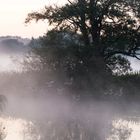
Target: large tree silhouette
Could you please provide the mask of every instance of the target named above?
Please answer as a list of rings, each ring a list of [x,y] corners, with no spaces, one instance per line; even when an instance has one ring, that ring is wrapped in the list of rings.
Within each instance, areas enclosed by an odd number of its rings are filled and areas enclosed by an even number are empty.
[[[52,71],[57,75],[58,83],[64,78],[64,79],[61,83],[65,83],[65,81],[72,81],[73,88],[77,93],[77,87],[79,91],[80,95],[82,92],[88,91],[91,93],[95,91],[100,95],[107,89],[112,86],[111,75],[108,71],[109,69],[121,72],[126,72],[130,65],[129,61],[123,56],[130,56],[139,59],[140,39],[140,1],[138,0],[83,0],[75,0],[71,1],[69,0],[67,4],[61,7],[55,6],[45,6],[44,11],[38,12],[29,13],[26,19],[26,24],[32,20],[47,20],[49,24],[54,30],[50,29],[46,36],[40,38],[41,46],[36,49],[36,53],[40,55],[43,60],[44,64],[47,64],[47,68],[51,68]],[[73,43],[66,43],[67,36]],[[73,33],[76,41],[77,39],[79,43],[73,41]]]
[[[68,4],[61,7],[46,6],[43,12],[37,12],[29,13],[26,19],[26,23],[27,23],[34,19],[37,21],[40,20],[48,20],[49,24],[54,26],[53,27],[58,30],[70,30],[74,32],[82,35],[84,42],[85,46],[94,46],[96,53],[102,56],[106,59],[109,59],[115,56],[116,58],[116,54],[120,54],[138,58],[140,54],[138,52],[140,48],[140,39],[139,41],[140,35],[140,0],[76,0],[72,1],[68,0]]]

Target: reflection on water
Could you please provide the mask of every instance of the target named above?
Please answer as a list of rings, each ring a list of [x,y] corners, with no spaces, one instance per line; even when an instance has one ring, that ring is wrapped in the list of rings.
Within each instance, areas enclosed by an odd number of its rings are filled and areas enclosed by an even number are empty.
[[[0,136],[0,140],[27,140],[39,140],[39,134],[38,134],[35,126],[30,120],[29,122],[25,120],[21,119],[17,119],[9,117],[8,118],[6,117],[1,117],[0,120],[0,132],[1,130]]]
[[[48,132],[47,136],[51,135],[48,140],[51,140],[51,138],[58,138],[58,136],[53,133],[58,133],[54,131],[59,131],[59,127],[61,129],[62,126],[57,127],[57,129],[53,124],[52,126],[52,122],[49,122],[45,125],[41,127],[41,125],[36,126],[33,122],[22,119],[18,119],[9,117],[1,117],[0,120],[0,140],[43,140],[41,139],[45,136],[39,136],[43,134],[42,131],[44,131]],[[107,139],[108,140],[139,140],[140,136],[140,122],[135,123],[137,122],[122,119],[119,119],[112,121],[112,127],[110,131],[111,132]],[[79,140],[84,140],[81,133],[81,136]],[[64,135],[67,133],[63,132],[62,135]],[[52,128],[50,129],[50,126],[56,128]],[[50,132],[50,130],[53,131],[54,132]],[[38,130],[41,129],[42,129],[43,127],[43,130]],[[63,129],[65,131],[66,129],[67,128]],[[76,132],[75,128],[74,129]]]
[[[108,140],[139,140],[140,138],[140,123],[138,120],[137,122],[135,121],[126,120],[122,119],[116,119],[118,120],[114,120],[112,123],[112,127],[113,126],[111,131],[111,135],[109,136]]]
[[[0,140],[106,140],[139,140],[140,136],[140,119],[135,117],[125,117],[127,111],[120,113],[121,111],[113,106],[110,106],[110,104],[104,103],[103,104],[95,102],[91,104],[86,103],[80,104],[75,103],[71,104],[67,99],[57,99],[49,97],[43,96],[44,98],[37,96],[35,97],[31,96],[17,96],[9,95],[7,99],[8,101],[6,108],[3,113],[3,117],[0,118]],[[12,116],[10,117],[4,117],[6,116]],[[127,114],[131,114],[130,112]]]

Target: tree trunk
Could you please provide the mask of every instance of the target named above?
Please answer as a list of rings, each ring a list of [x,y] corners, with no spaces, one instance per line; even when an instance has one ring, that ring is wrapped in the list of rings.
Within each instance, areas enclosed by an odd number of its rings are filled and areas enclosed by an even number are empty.
[[[88,34],[89,34],[88,31],[86,21],[86,14],[85,16],[86,12],[86,1],[84,0],[78,0],[79,7],[80,11],[80,21],[81,19],[80,27],[81,33],[82,31],[83,38],[85,45],[90,45],[90,42]]]
[[[92,38],[92,44],[96,44],[94,45],[98,44],[100,37],[100,24],[98,19],[97,18],[98,16],[96,12],[97,11],[96,7],[97,9],[96,2],[94,0],[90,0],[89,7],[89,18],[91,27],[90,31]]]

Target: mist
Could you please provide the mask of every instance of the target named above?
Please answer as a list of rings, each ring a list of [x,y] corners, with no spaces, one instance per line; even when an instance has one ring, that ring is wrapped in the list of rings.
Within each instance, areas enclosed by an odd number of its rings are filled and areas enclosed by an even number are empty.
[[[128,121],[125,127],[125,124],[120,125],[120,127],[116,127],[116,131],[113,132],[118,138],[117,129],[123,129],[124,133],[119,135],[127,134],[127,125],[129,121],[129,117],[133,120],[134,115],[135,116],[133,111],[136,110],[136,104],[139,109],[139,105],[135,103],[130,105],[126,100],[124,104],[115,103],[117,102],[91,100],[87,100],[79,101],[74,99],[69,96],[63,95],[60,90],[56,93],[52,92],[52,93],[46,91],[46,89],[40,88],[38,85],[38,80],[41,78],[38,78],[37,74],[25,74],[21,75],[16,73],[12,74],[1,74],[1,80],[0,84],[1,92],[6,98],[5,105],[2,113],[2,117],[8,117],[12,118],[17,119],[26,120],[27,126],[25,128],[31,127],[28,122],[32,122],[32,126],[34,129],[31,135],[35,135],[35,139],[50,139],[48,140],[55,139],[77,139],[82,140],[95,138],[101,140],[109,138],[113,140],[111,137],[113,125],[112,122],[122,119],[124,121]],[[25,139],[29,139],[26,136]],[[15,74],[17,75],[15,78]],[[8,127],[4,129],[8,129]]]
[[[140,47],[140,0],[73,0],[41,1],[37,0],[24,2],[15,0],[10,2],[7,1],[1,2],[1,35],[7,33],[20,35],[28,37],[35,36],[30,39],[17,36],[1,36],[0,39],[0,140],[140,140],[140,134],[140,80]],[[45,5],[40,9],[42,5]]]
[[[36,139],[40,136],[40,139],[46,139],[46,136],[49,140],[53,139],[80,139],[78,140],[85,139],[91,139],[94,137],[100,140],[111,137],[111,134],[113,126],[112,121],[118,121],[123,120],[119,127],[115,126],[114,127],[116,130],[113,131],[116,137],[120,137],[117,135],[127,135],[127,129],[132,127],[131,125],[135,123],[136,124],[139,120],[139,116],[138,118],[133,118],[137,116],[135,116],[133,111],[136,110],[136,105],[139,108],[138,104],[129,105],[128,102],[126,107],[116,104],[112,102],[112,103],[105,101],[90,101],[76,102],[69,98],[62,95],[54,95],[48,94],[44,91],[38,91],[37,95],[31,90],[24,88],[15,87],[17,91],[12,92],[11,90],[5,94],[6,100],[6,104],[2,113],[4,117],[5,116],[9,116],[15,120],[16,118],[26,120],[26,122],[31,122],[35,125],[34,128],[35,129],[33,133],[37,134]],[[117,134],[118,129],[122,129],[123,133]],[[33,87],[32,82],[29,86]],[[36,90],[40,87],[34,87]],[[133,120],[132,122],[128,119]],[[130,126],[128,128],[128,123]],[[23,93],[27,92],[27,94]],[[122,122],[126,121],[126,123]],[[110,139],[113,140],[113,138]],[[135,134],[135,129],[134,132]]]
[[[59,79],[57,74],[53,74],[53,78],[51,80],[51,75],[45,72],[39,71],[18,71],[20,68],[20,59],[23,60],[30,50],[27,44],[29,43],[27,39],[18,41],[12,38],[1,39],[0,46],[1,56],[4,60],[6,64],[4,69],[0,74],[0,88],[2,101],[1,106],[1,117],[0,121],[1,125],[1,139],[10,140],[8,139],[29,140],[89,140],[93,139],[96,140],[115,140],[113,139],[125,140],[134,138],[137,139],[140,137],[135,134],[136,131],[135,128],[139,128],[139,118],[140,112],[138,111],[140,106],[138,102],[129,99],[130,97],[125,94],[126,90],[129,86],[123,85],[125,82],[119,83],[120,81],[117,81],[123,88],[121,87],[114,88],[113,82],[109,85],[110,89],[105,91],[99,91],[104,93],[102,99],[97,98],[93,98],[90,94],[87,96],[83,95],[83,91],[79,89],[73,92],[73,87],[67,88],[70,84],[67,82],[62,83],[64,79]],[[99,93],[98,87],[95,88],[93,92],[95,95]],[[97,76],[96,84],[100,86],[101,82]],[[135,91],[138,95],[139,89],[135,89]],[[54,80],[54,79],[58,79],[58,83]],[[13,42],[13,46],[9,46],[12,44],[11,41]],[[83,96],[82,98],[78,97],[81,95]],[[136,96],[137,100],[140,96]],[[11,68],[10,70],[5,68]],[[101,90],[104,87],[100,87]],[[12,133],[14,135],[12,139],[12,137]],[[103,82],[105,81],[101,78]],[[13,132],[10,132],[11,129]],[[62,76],[60,72],[60,76]],[[123,94],[120,92],[124,92]],[[15,126],[11,124],[15,124]]]
[[[105,102],[98,102],[96,101],[79,103],[75,102],[68,98],[61,96],[50,95],[48,96],[38,93],[40,95],[35,95],[31,91],[27,91],[29,95],[22,95],[22,93],[17,93],[5,95],[7,100],[6,106],[3,112],[4,117],[5,116],[10,116],[10,117],[23,119],[28,121],[32,121],[33,123],[37,125],[36,127],[41,135],[42,138],[47,136],[48,134],[48,137],[54,136],[52,137],[60,139],[62,138],[69,137],[66,139],[89,139],[95,136],[101,138],[99,139],[103,139],[105,136],[109,136],[109,132],[111,131],[111,124],[112,120],[116,119],[123,112],[116,107],[109,103]],[[52,130],[48,133],[49,132],[47,131],[51,129]],[[23,90],[25,89],[21,89],[19,90]],[[71,135],[73,136],[68,136]]]
[[[13,36],[1,36],[0,39],[0,70],[1,72],[5,72],[9,71],[10,72],[19,71],[23,70],[21,68],[20,62],[21,64],[23,60],[24,59],[26,54],[29,52],[30,48],[28,46],[28,42],[29,44],[30,40],[26,38],[24,38]]]

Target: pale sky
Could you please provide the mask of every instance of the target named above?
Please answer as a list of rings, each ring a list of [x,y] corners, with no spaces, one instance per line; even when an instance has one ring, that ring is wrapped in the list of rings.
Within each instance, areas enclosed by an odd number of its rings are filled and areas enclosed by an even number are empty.
[[[48,27],[47,27],[46,23],[41,21],[38,23],[32,22],[31,24],[27,25],[26,26],[24,22],[27,15],[28,13],[39,10],[43,9],[45,5],[58,4],[63,4],[65,0],[0,0],[0,36],[13,35],[25,37],[29,37],[29,38],[33,37],[37,37],[42,35],[45,33],[46,33]]]

